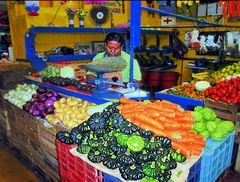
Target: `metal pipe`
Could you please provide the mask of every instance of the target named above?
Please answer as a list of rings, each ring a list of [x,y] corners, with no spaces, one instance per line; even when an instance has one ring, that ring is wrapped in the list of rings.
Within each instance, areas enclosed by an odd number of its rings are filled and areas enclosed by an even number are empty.
[[[152,8],[147,7],[145,6],[141,6],[142,10],[143,10],[149,11],[157,13],[161,15],[168,16],[172,16],[178,18],[187,20],[196,22],[205,24],[214,25],[219,25],[215,23],[214,23],[201,20],[199,20],[195,18],[185,16],[169,12],[165,11]]]
[[[183,26],[177,25],[179,26],[150,26],[152,27],[146,26],[141,26],[141,29],[158,28],[207,28],[216,27],[231,28],[240,28],[240,26],[223,25],[189,25]]]
[[[141,31],[140,27],[141,23],[141,16],[135,16],[137,15],[141,15],[141,1],[130,1],[130,38],[130,75],[129,81],[131,84],[134,80],[134,48],[140,46]]]

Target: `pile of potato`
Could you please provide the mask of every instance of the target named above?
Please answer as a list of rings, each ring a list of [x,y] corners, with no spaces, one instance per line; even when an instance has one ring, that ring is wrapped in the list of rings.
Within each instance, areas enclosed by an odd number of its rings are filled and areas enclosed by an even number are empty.
[[[50,124],[54,125],[60,122],[65,126],[69,128],[71,128],[75,127],[86,120],[91,116],[87,114],[87,110],[89,106],[92,106],[96,104],[73,97],[69,97],[67,98],[62,98],[58,101],[54,102],[55,112],[54,114],[48,115],[47,114],[46,119]]]

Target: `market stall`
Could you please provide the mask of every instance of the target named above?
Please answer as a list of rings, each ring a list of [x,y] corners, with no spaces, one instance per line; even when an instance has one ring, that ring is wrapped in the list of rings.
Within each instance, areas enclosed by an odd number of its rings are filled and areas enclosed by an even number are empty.
[[[0,105],[0,134],[7,145],[20,151],[21,155],[49,181],[117,182],[124,181],[139,181],[143,182],[156,181],[172,181],[209,182],[221,180],[225,177],[226,172],[233,164],[233,160],[240,160],[234,157],[234,145],[239,144],[240,77],[239,60],[229,62],[219,55],[213,62],[204,60],[197,57],[194,63],[184,63],[185,56],[191,48],[199,55],[204,55],[206,50],[212,54],[216,53],[217,44],[220,45],[222,33],[218,33],[213,36],[206,33],[199,35],[199,31],[195,29],[190,32],[192,39],[185,45],[181,39],[184,33],[180,31],[171,30],[163,31],[164,27],[149,27],[148,23],[153,24],[159,20],[154,14],[166,15],[203,24],[198,26],[207,28],[224,26],[214,22],[210,22],[165,11],[153,8],[157,2],[148,2],[132,1],[127,3],[122,1],[121,13],[122,17],[118,18],[120,14],[111,15],[111,20],[115,16],[116,21],[122,18],[128,18],[125,12],[125,4],[130,10],[130,31],[124,26],[108,28],[108,24],[101,24],[105,27],[90,28],[86,27],[74,28],[74,21],[69,21],[69,27],[42,26],[37,20],[37,16],[27,20],[24,35],[25,54],[20,51],[16,53],[18,62],[23,60],[24,64],[6,63],[1,63],[0,74],[0,86],[1,90]],[[105,56],[98,62],[90,61],[101,47],[100,34],[119,32],[128,39],[120,48],[129,53],[129,78],[127,82],[116,76],[106,77],[106,75],[122,71],[128,67],[127,62],[120,56],[111,57]],[[142,83],[134,80],[136,70],[134,57],[138,60],[141,69]],[[95,49],[90,48],[92,44],[79,44],[79,34],[88,35],[80,40],[92,39]],[[75,10],[68,7],[66,11],[69,19],[71,13],[75,14]],[[88,79],[87,72],[96,72],[96,77]],[[64,1],[56,10],[62,12],[60,7],[70,5]],[[211,42],[215,35],[219,39],[218,43]],[[20,7],[23,5],[9,3],[9,6]],[[92,11],[90,5],[79,3]],[[62,46],[50,42],[50,37]],[[208,37],[209,39],[203,46],[203,39]],[[229,46],[230,36],[228,32],[227,46]],[[28,27],[29,22],[35,23],[33,27]],[[109,50],[118,50],[118,47],[110,47]],[[177,26],[172,27],[181,29],[182,25]],[[12,36],[17,40],[15,31]],[[16,22],[12,21],[13,26],[17,26]],[[108,1],[107,6],[113,6]],[[96,38],[93,33],[99,33]],[[157,45],[150,45],[155,41]],[[32,67],[26,66],[29,62]],[[235,169],[239,170],[237,163]],[[142,21],[146,26],[142,27]],[[130,38],[126,36],[129,32]],[[43,8],[43,12],[48,10]],[[162,24],[167,21],[162,20]]]

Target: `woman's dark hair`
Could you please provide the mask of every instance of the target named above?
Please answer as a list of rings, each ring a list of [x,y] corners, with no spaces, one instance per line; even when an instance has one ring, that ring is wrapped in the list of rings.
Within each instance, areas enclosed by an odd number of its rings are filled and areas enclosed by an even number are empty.
[[[114,32],[112,33],[107,34],[106,38],[105,39],[105,43],[109,42],[110,41],[115,41],[120,43],[122,47],[123,43],[124,45],[125,40],[123,36],[119,33]]]

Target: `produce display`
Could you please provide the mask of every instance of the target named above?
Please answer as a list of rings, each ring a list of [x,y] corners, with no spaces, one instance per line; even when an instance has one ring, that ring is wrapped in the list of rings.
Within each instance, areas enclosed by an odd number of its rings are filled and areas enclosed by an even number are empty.
[[[34,116],[38,116],[45,119],[46,115],[54,113],[54,102],[60,99],[61,97],[57,92],[50,90],[47,89],[43,87],[38,87],[37,92],[38,93],[33,94],[30,101],[27,101],[22,107],[25,111],[33,115]]]
[[[239,75],[240,73],[240,62],[236,62],[236,63],[231,64],[233,65],[229,65],[217,71],[212,73],[211,76],[213,78],[216,80],[219,80],[223,78],[231,78],[232,76]]]
[[[225,138],[228,134],[234,130],[234,126],[233,122],[229,121],[224,121],[219,118],[217,118],[215,113],[212,109],[208,108],[204,108],[200,106],[196,106],[198,107],[195,107],[193,112],[192,113],[195,119],[194,125],[193,126],[194,132],[198,133],[206,138],[212,138],[213,140],[220,141]]]
[[[233,78],[229,80],[225,80],[210,88],[204,91],[205,97],[209,98],[216,101],[220,101],[228,103],[232,103],[237,104],[235,103],[240,103],[240,75],[239,77]]]
[[[54,106],[55,110],[54,115],[52,112],[51,114],[46,116],[46,120],[51,124],[54,125],[60,122],[65,126],[69,128],[71,128],[75,127],[81,123],[85,121],[90,117],[87,113],[87,109],[90,108],[88,107],[96,104],[90,102],[79,99],[73,97],[69,97],[67,98],[62,98],[58,101],[54,102]]]
[[[91,91],[95,89],[97,88],[94,86],[88,85],[81,83],[82,82],[76,79],[74,79],[59,77],[43,77],[42,80],[42,82],[49,82],[49,83],[61,86],[75,86],[77,90]]]
[[[39,75],[42,77],[50,77],[53,76],[51,77],[60,76],[60,68],[53,66],[47,66],[46,68],[39,72]]]
[[[106,167],[110,169],[118,169],[123,179],[128,180],[149,180],[149,179],[166,182],[170,180],[172,174],[171,170],[177,167],[177,163],[183,163],[187,158],[180,153],[172,149],[172,143],[169,138],[162,136],[154,136],[153,132],[144,130],[138,127],[134,124],[123,118],[115,104],[113,104],[106,107],[102,113],[94,113],[88,120],[73,128],[70,133],[63,131],[58,132],[56,137],[63,143],[71,144],[73,143],[78,144],[77,151],[82,154],[86,154],[88,159],[89,160],[94,163],[101,163]]]
[[[15,90],[13,89],[9,90],[9,92],[8,93],[4,95],[4,99],[8,100],[11,103],[15,105],[20,108],[22,108],[22,107],[27,101],[31,100],[33,94],[35,94],[38,87],[39,86],[37,86],[33,84],[21,84],[23,85],[18,84]]]
[[[195,82],[192,82],[187,84],[181,85],[179,85],[169,89],[169,90],[166,91],[166,93],[175,95],[179,95],[180,96],[192,98],[200,100],[204,100],[205,98],[204,92],[200,91],[197,90],[195,84]]]
[[[172,140],[172,148],[178,151],[182,154],[187,157],[194,155],[200,155],[206,143],[203,136],[196,134],[192,130],[194,119],[192,115],[191,111],[186,111],[178,105],[170,102],[156,100],[155,102],[145,103],[134,101],[124,98],[120,98],[120,102],[121,104],[118,108],[121,114],[125,118],[136,125],[142,129],[153,132],[157,136],[162,136],[167,137]]]

